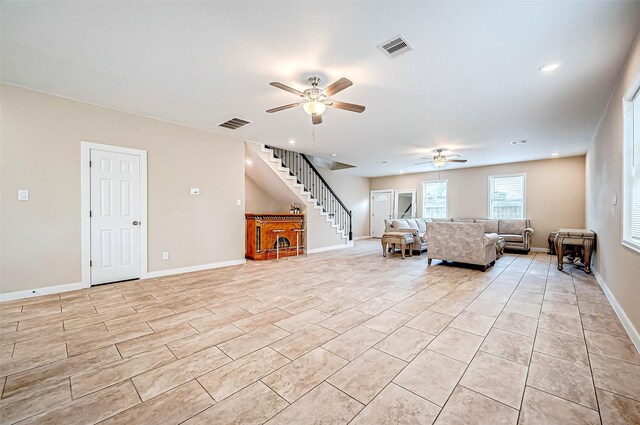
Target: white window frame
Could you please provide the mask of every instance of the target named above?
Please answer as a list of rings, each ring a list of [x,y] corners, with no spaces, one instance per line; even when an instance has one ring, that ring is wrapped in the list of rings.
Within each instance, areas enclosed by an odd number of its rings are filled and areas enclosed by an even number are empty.
[[[640,140],[635,141],[633,135],[634,131],[632,126],[631,133],[631,138],[626,129],[626,122],[625,118],[630,111],[632,119],[636,121],[633,116],[633,98],[640,95],[640,72],[635,78],[625,93],[622,100],[623,105],[623,156],[622,179],[623,183],[622,202],[622,245],[635,251],[640,252],[640,241],[632,239],[632,206],[631,195],[633,186],[629,180],[628,175],[633,173],[633,166],[640,167],[640,164],[634,164],[633,151],[633,147],[634,143],[640,143]],[[640,161],[640,158],[636,158],[635,161]],[[629,158],[629,150],[631,150],[631,154]]]
[[[425,204],[426,200],[425,195],[425,184],[432,183],[440,183],[444,182],[446,187],[447,197],[446,195],[445,212],[445,218],[448,218],[449,214],[449,196],[448,179],[438,179],[436,180],[428,180],[422,181],[422,190],[421,194],[422,200],[422,207],[421,216],[424,218],[431,218],[426,216],[425,211],[426,213]]]
[[[527,178],[526,173],[513,173],[509,174],[505,174],[493,175],[488,176],[488,181],[487,179],[488,187],[488,216],[487,214],[488,219],[494,219],[493,215],[492,200],[492,187],[491,180],[495,178],[510,177],[523,177],[523,215],[521,219],[526,219],[527,216],[526,211],[526,206]]]

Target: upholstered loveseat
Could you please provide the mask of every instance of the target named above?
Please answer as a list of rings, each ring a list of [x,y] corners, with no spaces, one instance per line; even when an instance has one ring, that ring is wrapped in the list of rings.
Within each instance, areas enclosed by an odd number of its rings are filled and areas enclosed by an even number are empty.
[[[431,222],[428,226],[426,236],[428,248],[428,265],[435,259],[471,264],[482,266],[484,271],[495,263],[496,257],[496,244],[498,240],[498,234],[486,234],[483,224],[472,222]]]
[[[432,222],[462,222],[481,223],[484,228],[484,232],[488,234],[496,234],[504,239],[506,243],[505,248],[507,249],[528,252],[530,249],[530,238],[533,233],[529,219],[492,219],[470,218],[457,218],[437,219],[418,218],[414,219],[407,219],[385,220],[385,232],[408,232],[412,234],[414,238],[414,242],[413,249],[415,254],[427,250],[428,245],[426,239],[427,223]]]

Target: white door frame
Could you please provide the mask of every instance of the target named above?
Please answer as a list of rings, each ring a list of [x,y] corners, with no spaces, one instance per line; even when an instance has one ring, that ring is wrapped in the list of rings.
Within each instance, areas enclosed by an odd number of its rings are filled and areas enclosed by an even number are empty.
[[[147,214],[147,151],[117,146],[81,141],[81,243],[82,285],[87,288],[91,287],[91,271],[90,267],[91,251],[91,228],[90,215],[91,198],[90,183],[91,173],[89,165],[91,150],[99,150],[117,153],[129,154],[139,156],[140,160],[140,279],[146,278],[148,273],[147,240],[147,231],[148,227]]]
[[[390,192],[391,194],[391,201],[390,199],[391,207],[391,214],[393,219],[394,201],[394,197],[395,193],[394,189],[379,189],[377,190],[370,190],[370,195],[369,199],[370,203],[370,215],[369,219],[370,223],[370,232],[369,236],[372,237],[374,221],[372,218],[374,212],[372,199],[375,193]]]

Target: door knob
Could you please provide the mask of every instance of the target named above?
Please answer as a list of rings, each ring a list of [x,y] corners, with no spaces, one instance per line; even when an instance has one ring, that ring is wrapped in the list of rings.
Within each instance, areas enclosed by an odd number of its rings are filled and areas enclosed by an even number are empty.
[[[138,221],[134,221],[131,223],[135,226],[139,225],[141,223]]]

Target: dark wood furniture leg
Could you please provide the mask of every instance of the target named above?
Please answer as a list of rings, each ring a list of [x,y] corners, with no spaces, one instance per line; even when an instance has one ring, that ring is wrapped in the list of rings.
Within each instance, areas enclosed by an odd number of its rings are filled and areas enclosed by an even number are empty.
[[[563,269],[563,262],[564,252],[562,244],[565,237],[561,236],[556,236],[555,241],[556,252],[557,258],[557,269],[560,271],[564,270]]]
[[[583,260],[585,268],[585,272],[587,273],[591,273],[591,268],[590,266],[592,253],[594,245],[594,240],[592,239],[585,239],[583,245]]]

